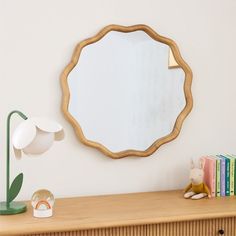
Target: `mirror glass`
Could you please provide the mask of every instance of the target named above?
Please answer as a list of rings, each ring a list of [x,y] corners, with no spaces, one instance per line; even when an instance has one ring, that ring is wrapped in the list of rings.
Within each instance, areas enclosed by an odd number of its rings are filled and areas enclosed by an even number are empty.
[[[153,39],[142,30],[127,33],[112,31],[106,34],[102,39],[83,48],[80,55],[78,62],[68,75],[68,83],[70,94],[70,100],[68,106],[68,110],[73,117],[80,125],[83,133],[86,139],[102,144],[108,149],[113,152],[118,152],[131,149],[143,151],[153,144],[156,140],[165,136],[171,133],[173,129],[178,116],[184,108],[186,103],[185,99],[184,90],[185,73],[182,68],[178,66],[168,45],[157,41]]]

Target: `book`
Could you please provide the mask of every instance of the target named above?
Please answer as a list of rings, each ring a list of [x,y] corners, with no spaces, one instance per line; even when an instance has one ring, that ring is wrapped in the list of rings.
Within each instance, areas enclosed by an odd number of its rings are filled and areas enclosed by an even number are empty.
[[[220,174],[221,162],[220,164],[221,159],[217,156],[210,156],[215,159],[216,163],[216,174],[215,179],[216,185],[215,183],[216,189],[216,195],[218,198],[221,194],[221,172]]]
[[[226,196],[226,161],[224,157],[225,156],[219,155],[216,156],[219,158],[220,158],[220,164],[221,162],[220,169],[220,196]]]
[[[235,166],[234,173],[234,195],[236,195],[236,155],[232,155],[235,159],[235,165],[234,168]]]
[[[225,172],[225,194],[226,196],[230,196],[230,160],[224,156],[222,155],[221,155],[225,160],[226,171]]]
[[[229,196],[233,196],[234,194],[234,185],[235,169],[235,158],[227,154],[222,155],[227,158],[229,161],[229,169],[226,170],[230,172],[226,174],[229,175],[229,186],[230,184],[229,189],[229,193],[230,191],[229,195],[227,195],[228,196],[231,195]]]
[[[216,180],[215,182],[216,176],[216,162],[215,158],[208,156],[204,156],[206,157],[201,157],[201,161],[203,161],[204,165],[204,183],[206,184],[210,191],[212,197],[215,197],[216,195]]]
[[[230,159],[231,160],[230,165],[231,163],[230,167],[232,168],[232,171],[230,171],[230,176],[233,180],[231,184],[234,186],[231,186],[230,196],[235,195],[236,189],[235,190],[236,181],[235,183],[236,173],[235,174],[236,166],[236,160],[235,156],[230,154],[231,155],[227,155]],[[234,190],[231,189],[234,188]]]
[[[235,158],[229,155],[227,155],[230,159],[230,196],[233,196],[234,194],[234,178],[235,172],[234,174],[235,166]]]

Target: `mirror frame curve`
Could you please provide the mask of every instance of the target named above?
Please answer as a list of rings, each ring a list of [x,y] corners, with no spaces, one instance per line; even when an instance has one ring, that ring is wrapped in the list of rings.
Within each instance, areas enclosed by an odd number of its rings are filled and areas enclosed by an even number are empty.
[[[152,155],[160,146],[173,140],[179,135],[183,122],[192,109],[193,103],[192,95],[191,91],[192,77],[192,72],[189,66],[184,60],[181,55],[177,45],[173,40],[160,35],[154,31],[151,27],[141,24],[130,26],[124,26],[112,24],[105,27],[101,30],[94,36],[90,38],[84,40],[77,44],[75,48],[70,62],[65,68],[62,73],[60,78],[62,90],[62,102],[61,107],[65,117],[70,122],[74,129],[76,134],[81,142],[87,146],[95,148],[105,154],[105,155],[114,159],[118,159],[130,156],[141,157],[146,157]],[[167,135],[158,139],[150,146],[146,150],[142,151],[136,150],[131,149],[118,152],[112,152],[102,144],[95,141],[89,140],[86,138],[79,123],[72,115],[68,110],[70,99],[70,92],[68,84],[68,78],[69,74],[77,64],[79,60],[80,55],[83,48],[98,41],[111,31],[116,31],[126,33],[140,31],[140,30],[145,32],[147,34],[154,40],[165,44],[169,46],[173,53],[174,58],[178,64],[183,70],[185,74],[184,87],[184,94],[186,103],[184,108],[178,116],[175,122],[175,124],[171,132]]]

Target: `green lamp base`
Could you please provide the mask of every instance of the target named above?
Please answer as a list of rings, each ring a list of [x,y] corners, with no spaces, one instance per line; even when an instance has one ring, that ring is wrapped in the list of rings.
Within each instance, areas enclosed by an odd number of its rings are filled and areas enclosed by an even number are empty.
[[[9,206],[10,207],[7,207],[6,202],[0,202],[0,215],[12,215],[22,213],[26,211],[27,209],[26,204],[22,202],[11,202]]]

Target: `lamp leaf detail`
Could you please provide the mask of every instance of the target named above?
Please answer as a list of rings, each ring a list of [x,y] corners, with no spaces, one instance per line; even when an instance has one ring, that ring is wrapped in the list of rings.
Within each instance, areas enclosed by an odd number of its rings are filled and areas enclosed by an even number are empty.
[[[11,202],[15,199],[20,191],[21,187],[22,187],[23,179],[23,173],[20,173],[20,174],[16,176],[16,177],[13,181],[10,187],[9,192],[9,197],[8,201]]]

